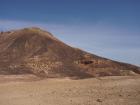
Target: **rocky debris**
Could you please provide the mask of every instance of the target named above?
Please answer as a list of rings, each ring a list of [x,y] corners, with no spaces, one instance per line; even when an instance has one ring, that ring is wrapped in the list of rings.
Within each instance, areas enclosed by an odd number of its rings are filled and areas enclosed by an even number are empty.
[[[98,102],[102,102],[103,100],[99,98],[100,99],[95,100]]]

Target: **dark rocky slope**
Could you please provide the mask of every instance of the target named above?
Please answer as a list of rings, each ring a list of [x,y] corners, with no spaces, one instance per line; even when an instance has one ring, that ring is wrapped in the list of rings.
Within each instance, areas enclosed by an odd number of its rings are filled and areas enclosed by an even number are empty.
[[[76,48],[71,47],[60,41],[56,38],[50,33],[46,31],[44,31],[38,28],[27,28],[19,30],[6,32],[1,32],[0,35],[0,74],[29,74],[29,73],[42,77],[72,77],[83,78],[99,76],[104,76],[129,75],[140,74],[140,68],[136,66],[124,63],[114,61],[94,55],[81,50]]]

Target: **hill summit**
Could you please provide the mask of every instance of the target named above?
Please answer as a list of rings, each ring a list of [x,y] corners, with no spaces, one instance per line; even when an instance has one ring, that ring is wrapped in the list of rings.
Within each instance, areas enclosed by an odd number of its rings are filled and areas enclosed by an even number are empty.
[[[13,74],[33,74],[40,77],[52,77],[50,78],[56,77],[54,78],[61,77],[71,77],[84,78],[101,76],[132,75],[136,74],[140,74],[140,68],[136,66],[130,64],[118,62],[91,54],[76,48],[74,48],[64,43],[56,38],[50,33],[46,31],[36,28],[32,27],[34,28],[26,28],[19,30],[5,32],[1,32],[0,35],[0,74],[6,75]]]

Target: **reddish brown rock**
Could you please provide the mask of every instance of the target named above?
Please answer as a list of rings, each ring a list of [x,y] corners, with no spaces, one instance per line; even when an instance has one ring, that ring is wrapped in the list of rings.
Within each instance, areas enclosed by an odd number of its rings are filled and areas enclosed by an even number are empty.
[[[9,32],[6,32],[0,33],[0,74],[31,74],[29,73],[42,77],[70,77],[83,78],[99,76],[112,76],[129,75],[140,74],[140,68],[136,66],[111,60],[97,56],[93,54],[88,53],[79,49],[71,47],[62,42],[56,38],[50,33],[46,31],[44,31],[38,28],[27,28],[23,29]]]

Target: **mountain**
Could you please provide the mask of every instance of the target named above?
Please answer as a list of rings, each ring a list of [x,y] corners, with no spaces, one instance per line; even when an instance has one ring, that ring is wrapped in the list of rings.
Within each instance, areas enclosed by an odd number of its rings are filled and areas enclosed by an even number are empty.
[[[70,77],[85,78],[101,76],[114,76],[127,75],[131,75],[140,74],[140,68],[136,66],[130,64],[124,63],[119,62],[108,59],[94,55],[76,48],[74,48],[64,43],[56,38],[50,33],[46,31],[42,30],[38,28],[24,28],[24,29],[5,32],[1,32],[0,35],[0,74],[4,75],[21,74],[33,74],[40,77],[46,77],[51,78],[56,77],[54,78],[61,77]]]

